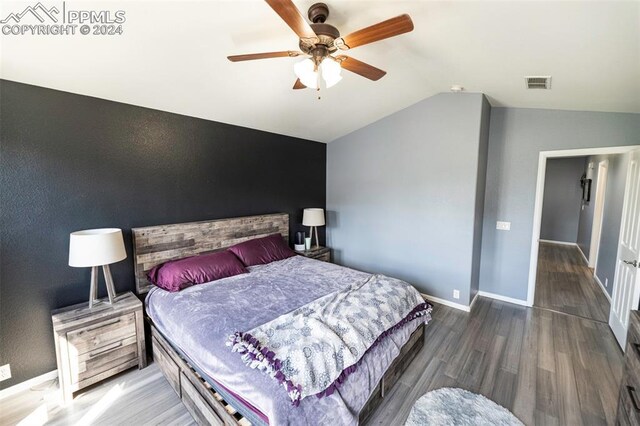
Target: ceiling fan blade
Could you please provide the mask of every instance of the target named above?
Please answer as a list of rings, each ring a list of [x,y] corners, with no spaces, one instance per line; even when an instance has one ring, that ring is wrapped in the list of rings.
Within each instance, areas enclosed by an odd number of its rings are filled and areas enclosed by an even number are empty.
[[[384,71],[375,67],[353,58],[345,55],[342,55],[335,58],[340,62],[341,67],[347,70],[362,76],[371,80],[376,81],[386,75],[386,71]]]
[[[250,54],[236,55],[228,56],[228,59],[233,62],[252,60],[273,58],[286,57],[295,57],[303,54],[302,52],[292,51],[282,51],[278,52],[270,52]]]
[[[293,87],[294,90],[303,89],[307,87],[302,83],[301,83],[300,79],[297,79],[293,86]]]
[[[345,50],[360,46],[395,36],[412,31],[414,28],[413,22],[408,14],[405,14],[383,21],[379,23],[362,29],[336,40],[336,44],[339,49]]]
[[[299,38],[312,44],[317,43],[319,39],[309,24],[291,0],[265,0],[269,5],[287,24],[298,36]]]

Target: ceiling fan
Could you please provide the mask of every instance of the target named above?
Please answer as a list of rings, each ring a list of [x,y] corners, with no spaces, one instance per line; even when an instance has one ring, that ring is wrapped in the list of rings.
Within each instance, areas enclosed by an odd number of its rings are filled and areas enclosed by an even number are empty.
[[[342,68],[374,81],[380,80],[387,72],[348,56],[336,53],[412,31],[414,27],[410,16],[406,14],[401,15],[351,33],[342,37],[337,28],[325,22],[329,15],[328,5],[321,3],[314,4],[308,9],[309,24],[291,0],[265,0],[269,5],[299,37],[299,51],[283,51],[227,56],[233,62],[271,58],[307,56],[305,60],[294,65],[294,72],[298,78],[293,85],[293,89],[313,88],[319,90],[322,76],[325,87],[330,88],[341,80],[340,72]]]

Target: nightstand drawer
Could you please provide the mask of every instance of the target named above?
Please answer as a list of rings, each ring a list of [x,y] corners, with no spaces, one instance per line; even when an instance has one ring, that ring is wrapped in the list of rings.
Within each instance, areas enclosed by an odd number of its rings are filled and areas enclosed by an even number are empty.
[[[625,366],[626,372],[636,377],[640,377],[640,339],[636,336],[630,331],[628,334],[626,349],[625,354]]]
[[[131,291],[116,296],[113,303],[107,303],[105,298],[89,307],[87,302],[51,311],[58,368],[58,375],[64,403],[72,402],[73,393],[135,366],[143,369],[146,365],[146,354],[142,303]]]
[[[616,426],[627,426],[631,425],[631,423],[623,405],[622,404],[622,399],[620,399],[618,404],[617,411]]]
[[[321,255],[320,256],[314,257],[314,259],[326,262],[330,262],[330,253],[328,252]]]
[[[75,356],[70,352],[71,383],[77,383],[102,373],[120,365],[137,359],[138,353],[137,337],[134,335],[125,339],[115,342],[109,344],[100,348]]]
[[[69,345],[70,354],[75,353],[79,355],[110,345],[136,335],[135,314],[134,312],[128,314],[102,321],[80,330],[71,331],[67,333],[67,341]]]
[[[637,313],[632,311],[630,318],[625,355],[625,360],[624,373],[620,389],[618,415],[617,424],[628,425],[640,425],[640,334]]]
[[[315,247],[305,251],[295,252],[299,255],[307,257],[313,259],[327,262],[331,262],[331,250],[326,247]]]
[[[620,402],[626,414],[626,420],[631,425],[635,426],[640,425],[640,389],[633,384],[623,382],[621,389]]]

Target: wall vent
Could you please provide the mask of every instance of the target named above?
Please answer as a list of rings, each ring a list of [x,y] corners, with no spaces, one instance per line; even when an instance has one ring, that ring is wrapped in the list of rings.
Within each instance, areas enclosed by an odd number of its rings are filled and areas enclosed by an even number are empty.
[[[551,88],[551,76],[526,76],[525,78],[526,88],[529,89],[547,89],[547,90]]]

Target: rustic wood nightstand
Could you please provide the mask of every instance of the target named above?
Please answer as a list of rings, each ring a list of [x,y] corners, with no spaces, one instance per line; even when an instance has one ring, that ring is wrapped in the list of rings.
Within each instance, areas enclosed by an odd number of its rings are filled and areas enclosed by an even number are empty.
[[[313,247],[309,250],[301,251],[297,251],[296,253],[303,256],[327,262],[331,262],[331,249],[326,247]]]
[[[131,291],[116,297],[112,306],[104,301],[108,299],[102,299],[90,309],[87,302],[52,311],[52,319],[57,359],[59,381],[65,405],[73,399],[73,393],[129,368],[136,366],[141,369],[147,366],[143,319],[143,304]]]

